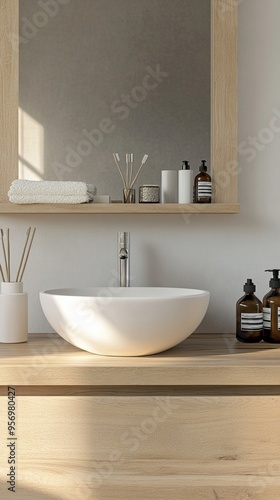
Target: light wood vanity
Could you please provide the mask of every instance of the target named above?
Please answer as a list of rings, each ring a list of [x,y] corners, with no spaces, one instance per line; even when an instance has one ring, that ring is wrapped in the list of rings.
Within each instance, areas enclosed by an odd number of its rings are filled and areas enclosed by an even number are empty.
[[[134,499],[189,500],[278,500],[280,493],[280,349],[263,343],[250,346],[236,342],[234,334],[194,334],[181,345],[163,353],[147,357],[131,358],[99,357],[77,349],[53,334],[39,335],[31,334],[27,344],[1,345],[0,386],[0,491],[1,499],[10,498],[6,480],[9,471],[7,442],[12,442],[8,435],[8,387],[15,388],[16,446],[16,498],[34,500],[94,499],[99,500],[129,500]]]

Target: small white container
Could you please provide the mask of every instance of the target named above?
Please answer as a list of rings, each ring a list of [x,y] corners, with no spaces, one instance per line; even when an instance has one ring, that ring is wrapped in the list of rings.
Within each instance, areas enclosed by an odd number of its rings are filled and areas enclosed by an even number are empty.
[[[23,292],[23,282],[1,282],[0,305],[0,343],[17,343],[26,342],[28,339],[28,298],[27,293]]]
[[[178,171],[176,170],[164,170],[162,171],[161,172],[161,203],[177,203],[178,201]]]
[[[93,202],[96,203],[106,204],[110,203],[110,196],[108,195],[101,195],[97,196],[98,195],[94,196],[93,197]]]
[[[193,203],[193,172],[190,168],[189,162],[184,160],[182,168],[183,169],[178,172],[178,203],[181,204],[188,204]]]

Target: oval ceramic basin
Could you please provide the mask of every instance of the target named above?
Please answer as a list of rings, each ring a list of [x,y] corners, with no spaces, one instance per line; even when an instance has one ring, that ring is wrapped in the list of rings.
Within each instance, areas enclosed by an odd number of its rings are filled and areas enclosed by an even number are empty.
[[[78,348],[97,354],[115,356],[139,356],[157,353],[173,347],[191,335],[201,322],[207,310],[209,301],[209,292],[195,289],[171,288],[127,288],[116,287],[108,288],[60,289],[48,290],[40,293],[40,299],[43,311],[49,323],[60,336]]]

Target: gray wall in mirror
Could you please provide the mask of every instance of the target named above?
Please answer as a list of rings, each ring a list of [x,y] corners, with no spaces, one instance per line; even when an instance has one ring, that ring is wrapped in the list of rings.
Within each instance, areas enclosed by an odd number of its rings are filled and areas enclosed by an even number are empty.
[[[210,0],[70,0],[52,12],[45,11],[36,0],[20,0],[20,107],[19,130],[19,177],[32,179],[67,180],[80,180],[96,184],[99,194],[109,194],[114,199],[121,199],[122,184],[111,154],[117,151],[123,159],[126,153],[134,153],[137,166],[145,152],[150,156],[141,173],[138,184],[160,184],[160,171],[164,169],[180,169],[182,160],[190,160],[196,174],[201,158],[210,161]]]

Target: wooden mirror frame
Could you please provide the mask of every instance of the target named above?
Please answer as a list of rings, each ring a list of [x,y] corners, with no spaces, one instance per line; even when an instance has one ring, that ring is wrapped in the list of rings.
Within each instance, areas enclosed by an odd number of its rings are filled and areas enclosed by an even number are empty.
[[[7,194],[11,183],[18,175],[18,106],[19,84],[19,52],[14,43],[19,32],[19,0],[0,0],[0,107],[1,111],[0,118],[0,213],[141,213],[167,213],[239,213],[239,206],[237,199],[238,165],[237,160],[237,9],[238,0],[211,0],[211,172],[214,189],[214,202],[210,204],[190,204],[186,205],[176,204],[94,204],[70,205],[50,204],[16,205],[9,202]]]

